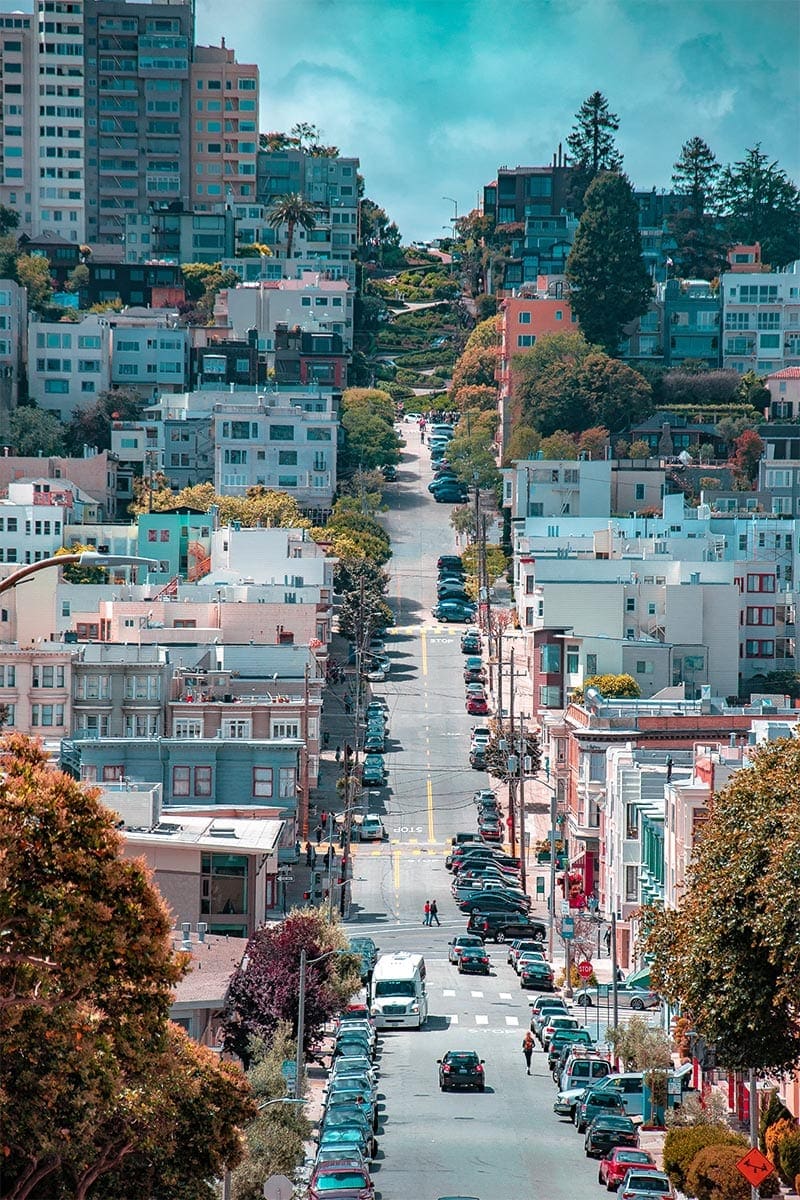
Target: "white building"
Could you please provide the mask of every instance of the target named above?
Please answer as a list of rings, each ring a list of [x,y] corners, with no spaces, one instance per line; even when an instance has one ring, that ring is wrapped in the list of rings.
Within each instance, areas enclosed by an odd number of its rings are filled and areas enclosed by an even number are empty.
[[[181,392],[188,386],[190,358],[190,330],[179,326],[177,313],[136,308],[129,308],[118,314],[111,315],[108,322],[111,329],[111,383],[137,389],[142,396],[150,397],[162,392]]]
[[[106,316],[88,314],[78,323],[41,321],[37,314],[30,314],[28,322],[28,370],[30,395],[40,406],[67,422],[76,408],[90,408],[101,392],[108,390],[111,378],[109,325]]]
[[[215,305],[215,323],[230,328],[232,337],[246,341],[249,329],[257,329],[259,349],[267,352],[275,349],[275,326],[280,323],[309,332],[320,331],[338,333],[342,338],[345,349],[351,351],[353,342],[353,289],[345,279],[328,278],[325,272],[304,271],[300,278],[270,280],[244,284],[234,289],[223,289],[218,293]]]
[[[60,489],[46,480],[10,483],[7,497],[0,500],[0,563],[27,564],[51,557],[64,543],[64,528],[72,518],[76,500],[75,491],[68,485]]]
[[[765,375],[793,366],[800,366],[800,260],[790,265],[785,271],[768,274],[750,274],[724,273],[720,279],[723,307],[723,367],[744,373],[750,370]]]

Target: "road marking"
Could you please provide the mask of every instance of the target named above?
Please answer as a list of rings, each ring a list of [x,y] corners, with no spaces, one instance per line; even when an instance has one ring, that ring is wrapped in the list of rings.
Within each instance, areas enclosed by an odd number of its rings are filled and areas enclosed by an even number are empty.
[[[423,676],[427,676],[427,640],[425,630],[423,630],[421,636],[421,663]]]
[[[399,892],[400,882],[400,862],[401,856],[399,852],[394,851],[392,854],[393,879],[396,892]]]
[[[489,1019],[488,1016],[482,1015],[475,1015],[475,1021],[476,1025],[481,1026],[489,1025],[488,1024]]]
[[[485,996],[483,991],[471,991],[471,997],[481,999]]]
[[[512,996],[510,993],[502,992],[499,995],[499,999],[504,1000],[511,1000]]]
[[[444,989],[442,993],[443,997],[455,997],[455,990],[448,989]]]
[[[429,843],[435,843],[435,838],[433,804],[433,791],[431,778],[427,779],[427,804],[428,826],[428,839]]]
[[[506,1025],[509,1027],[515,1027],[519,1026],[519,1019],[514,1016],[506,1016],[505,1019]]]
[[[444,1018],[448,1021],[449,1025],[458,1025],[459,1021],[458,1016],[454,1014],[455,1015],[448,1015]]]

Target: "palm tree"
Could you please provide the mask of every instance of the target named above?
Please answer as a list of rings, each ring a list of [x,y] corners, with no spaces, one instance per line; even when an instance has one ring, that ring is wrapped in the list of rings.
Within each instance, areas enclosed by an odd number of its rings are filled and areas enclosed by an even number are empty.
[[[297,193],[290,193],[275,198],[269,210],[268,219],[272,228],[277,229],[283,225],[287,225],[287,260],[291,258],[294,232],[298,224],[307,231],[315,227],[316,206],[305,199],[304,195]]]

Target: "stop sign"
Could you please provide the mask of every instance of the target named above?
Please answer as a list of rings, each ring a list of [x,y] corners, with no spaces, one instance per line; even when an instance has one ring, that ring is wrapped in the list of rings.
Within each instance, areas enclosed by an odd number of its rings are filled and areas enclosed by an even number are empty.
[[[576,967],[581,978],[586,979],[590,978],[593,972],[592,962],[583,959]]]

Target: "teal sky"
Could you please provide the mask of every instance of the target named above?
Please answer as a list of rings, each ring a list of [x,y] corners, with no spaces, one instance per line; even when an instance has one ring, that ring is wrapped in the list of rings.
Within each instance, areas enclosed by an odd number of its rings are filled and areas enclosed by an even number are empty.
[[[547,163],[572,126],[573,115],[586,95],[599,87],[620,119],[619,141],[626,169],[636,187],[669,187],[672,164],[687,137],[702,135],[723,162],[736,161],[755,141],[796,180],[800,179],[800,0],[237,0],[197,0],[198,41],[217,43],[222,35],[241,61],[257,61],[261,71],[261,130],[287,130],[299,120],[316,124],[343,153],[359,156],[367,191],[397,221],[405,241],[440,236],[454,212],[444,195],[457,199],[459,214],[475,207],[480,190],[501,165]]]

